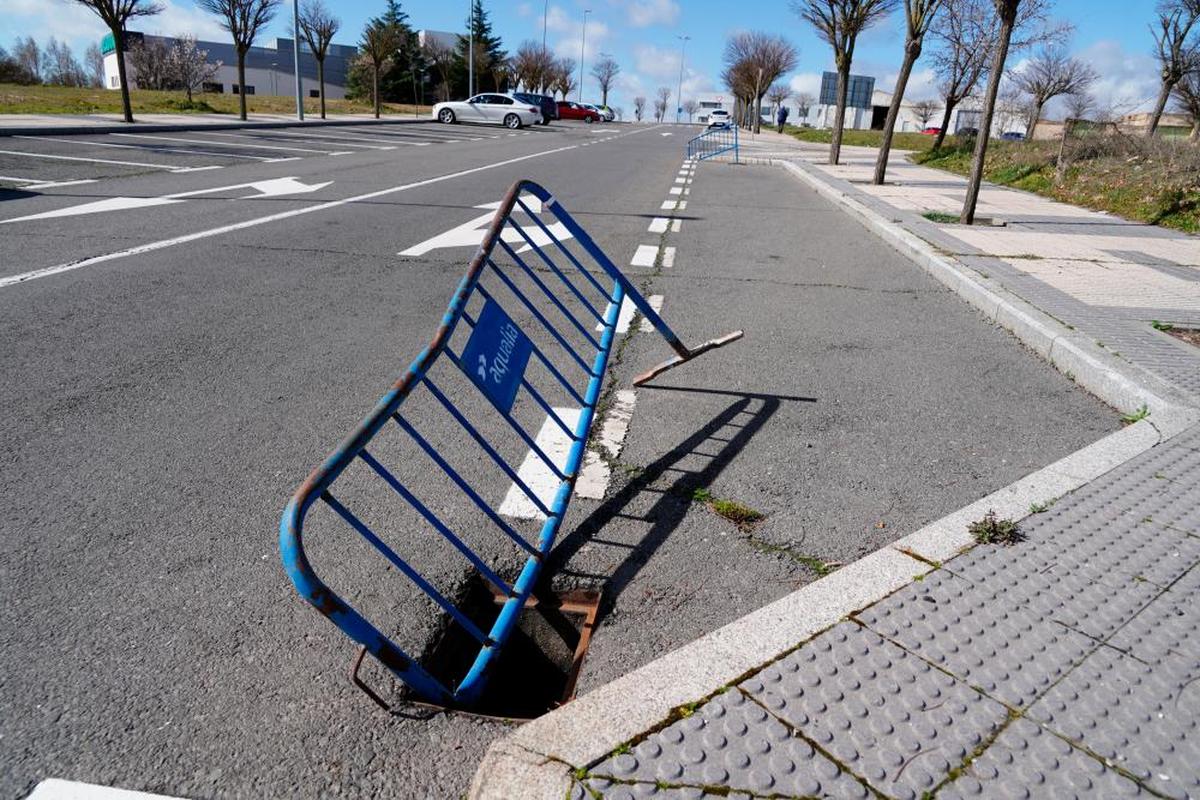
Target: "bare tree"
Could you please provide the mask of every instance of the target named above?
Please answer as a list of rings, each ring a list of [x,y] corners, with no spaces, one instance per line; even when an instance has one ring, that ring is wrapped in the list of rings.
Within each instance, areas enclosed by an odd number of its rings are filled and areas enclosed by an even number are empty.
[[[944,0],[904,0],[904,13],[906,25],[906,36],[903,59],[894,90],[883,130],[882,140],[877,158],[873,181],[877,186],[885,182],[886,171],[896,124],[898,120],[903,99],[912,70],[922,51],[925,37]]]
[[[792,91],[790,87],[784,83],[774,83],[767,91],[765,96],[772,108],[772,114],[777,114],[779,107],[791,97]]]
[[[724,53],[726,67],[738,69],[739,84],[750,90],[749,96],[743,95],[754,104],[756,110],[753,126],[754,132],[758,133],[760,129],[762,99],[778,78],[795,67],[797,57],[796,48],[781,36],[758,32],[743,32],[732,35],[727,41]]]
[[[87,76],[82,66],[75,57],[70,48],[65,42],[60,42],[52,36],[49,40],[42,55],[44,66],[44,81],[49,84],[67,86],[84,86],[87,82]]]
[[[840,156],[850,72],[857,39],[861,32],[888,15],[897,5],[898,0],[792,0],[794,11],[814,27],[819,37],[833,47],[837,81],[836,110],[829,157],[829,164],[837,164]]]
[[[922,130],[927,128],[931,119],[934,117],[941,106],[936,100],[928,99],[917,101],[912,104],[912,110],[914,115],[920,124]]]
[[[326,119],[326,96],[324,80],[324,64],[332,39],[340,28],[340,20],[329,11],[321,0],[303,0],[298,21],[301,33],[305,39],[316,62],[319,88],[320,118]]]
[[[554,70],[553,60],[540,44],[532,40],[527,40],[520,45],[512,59],[512,70],[516,81],[528,91],[544,92],[552,81],[551,74]]]
[[[74,0],[94,12],[107,26],[113,38],[122,100],[124,122],[133,123],[133,118],[126,75],[125,54],[125,32],[128,20],[134,18],[152,16],[164,10],[162,5],[151,0]]]
[[[90,44],[85,52],[84,65],[88,77],[89,85],[98,88],[104,86],[104,58],[99,46],[94,43]]]
[[[1191,38],[1191,33],[1200,17],[1200,0],[1161,0],[1156,10],[1157,20],[1151,29],[1155,42],[1155,53],[1160,65],[1161,88],[1147,130],[1147,137],[1155,135],[1171,91],[1187,74],[1200,65],[1200,38]]]
[[[806,92],[801,92],[796,94],[794,99],[797,112],[797,116],[799,120],[806,120],[809,114],[811,107],[815,101],[812,95]]]
[[[972,96],[993,58],[998,25],[994,0],[944,0],[944,6],[931,30],[941,45],[933,55],[934,70],[938,77],[944,109],[942,122],[933,146],[940,149],[949,130],[953,112],[962,101]],[[1009,51],[1015,51],[1039,44],[1061,43],[1072,28],[1068,23],[1048,23],[1047,16],[1052,0],[1023,0],[1018,12]]]
[[[400,32],[395,25],[382,18],[369,20],[365,28],[360,42],[361,58],[372,71],[372,96],[375,119],[381,118],[381,97],[379,89],[379,78],[385,67],[390,65],[393,57],[400,45]]]
[[[1066,95],[1065,99],[1067,120],[1086,120],[1095,108],[1095,101],[1092,95],[1085,88],[1084,90]]]
[[[172,83],[184,89],[189,105],[192,101],[194,91],[202,88],[204,83],[211,80],[222,65],[220,61],[213,63],[207,62],[208,51],[199,49],[194,34],[179,34],[174,39],[168,53],[168,73]]]
[[[551,89],[561,93],[564,101],[578,88],[578,83],[574,76],[576,63],[573,58],[561,58],[554,63],[554,76],[551,82]]]
[[[170,49],[164,39],[155,37],[136,42],[130,47],[128,56],[133,72],[133,78],[138,88],[158,91],[174,88],[170,68]]]
[[[195,0],[195,4],[200,8],[220,18],[221,27],[230,33],[237,53],[237,70],[239,101],[239,117],[243,120],[247,119],[245,83],[245,55],[260,32],[270,23],[278,9],[280,0]]]
[[[13,57],[16,62],[29,77],[32,83],[40,82],[42,78],[42,52],[33,36],[27,36],[23,39],[18,36],[14,43]]]
[[[663,121],[669,104],[669,100],[671,96],[671,90],[667,87],[659,87],[656,92],[654,108],[656,120],[660,123]]]
[[[590,74],[595,78],[602,93],[602,105],[607,106],[607,97],[610,89],[616,77],[620,71],[620,67],[612,57],[606,54],[602,54],[593,66]]]
[[[1022,0],[993,0],[999,27],[981,114],[981,118],[966,195],[960,217],[960,224],[973,224],[981,184],[996,102]]]
[[[1078,59],[1068,56],[1062,48],[1048,47],[1042,49],[1022,70],[1011,75],[1014,85],[1032,98],[1032,112],[1027,129],[1027,138],[1033,138],[1045,104],[1055,97],[1085,92],[1098,76],[1095,70]]]
[[[1003,133],[1011,130],[1019,121],[1028,120],[1031,115],[1030,100],[1010,82],[1003,84],[997,99],[995,116],[997,128]]]
[[[1191,117],[1192,129],[1189,137],[1192,142],[1200,141],[1200,68],[1186,74],[1173,88],[1173,95],[1178,106]]]
[[[643,118],[647,100],[645,96],[636,96],[634,99],[634,107],[635,119],[640,122]]]
[[[427,37],[422,47],[423,56],[433,67],[440,79],[435,93],[443,101],[450,100],[450,78],[456,57],[454,49],[432,37]]]
[[[694,114],[699,110],[700,106],[698,102],[694,99],[689,99],[682,104],[682,109],[688,116],[689,125],[692,122]]]

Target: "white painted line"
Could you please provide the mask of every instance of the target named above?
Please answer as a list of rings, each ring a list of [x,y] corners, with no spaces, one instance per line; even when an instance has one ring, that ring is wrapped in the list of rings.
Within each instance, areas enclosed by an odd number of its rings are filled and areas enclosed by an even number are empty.
[[[657,255],[658,248],[654,245],[639,245],[633,257],[630,262],[630,266],[651,267],[654,265]]]
[[[665,132],[660,134],[660,136],[667,137],[674,135],[670,132]]]
[[[575,149],[575,144],[525,155],[424,180],[306,207],[288,210],[269,215],[145,244],[102,255],[0,278],[0,289],[13,285],[126,257],[155,251],[182,244],[299,216],[394,194],[534,159]]]
[[[663,202],[660,208],[664,210],[671,210],[675,209],[676,205],[676,201],[672,200],[668,200]]]
[[[517,475],[534,493],[545,507],[550,507],[562,481],[537,453],[530,450],[517,470]],[[535,443],[553,462],[560,471],[564,469],[573,440],[554,419],[547,417],[535,438]],[[497,511],[502,515],[522,519],[542,520],[546,518],[521,487],[514,483],[509,488]],[[579,419],[580,408],[553,408],[555,412],[569,429],[574,430]]]
[[[636,393],[632,390],[619,390],[600,427],[593,439],[594,449],[589,449],[585,455],[585,460],[575,487],[576,496],[598,500],[604,499],[611,476],[611,471],[607,462],[594,451],[599,450],[609,458],[617,458],[625,440],[636,402]]]
[[[682,220],[678,219],[673,219],[671,225],[671,231],[677,233],[681,231]]]
[[[670,220],[665,217],[654,217],[650,223],[648,228],[648,232],[661,234],[667,232]]]
[[[261,161],[268,161],[269,157],[240,154],[221,153],[210,151],[169,147],[162,147],[151,145],[122,144],[84,140],[76,140],[64,137],[33,136],[27,135],[14,135],[13,138],[48,141],[59,143],[110,148],[144,150],[160,153],[213,156],[217,157]]]
[[[209,165],[211,166],[188,167],[175,169],[171,170],[172,174],[176,174],[223,169],[224,167],[220,165]],[[299,159],[269,159],[263,163],[270,163],[280,161],[290,161]]]
[[[32,179],[7,176],[0,176],[0,180],[22,183],[40,183],[45,182],[41,179]]]
[[[669,268],[673,267],[676,253],[676,248],[672,246],[663,247],[663,255],[662,264],[663,268]]]
[[[681,185],[686,183],[686,178],[684,177],[679,177],[675,179],[675,183]]]
[[[190,139],[186,138],[157,135],[122,133],[113,133],[109,135],[133,138],[178,142],[220,147],[237,147],[281,151],[300,152],[329,155],[330,151],[307,148],[289,147],[285,146],[254,144],[242,142],[226,142]],[[215,132],[207,132],[211,135],[226,136],[235,136],[231,134],[225,134]]]
[[[615,334],[622,334],[628,332],[631,323],[637,311],[636,307],[628,296],[624,296],[615,328]],[[657,312],[661,309],[664,299],[662,295],[652,295],[646,299],[652,309]],[[639,331],[652,331],[653,327],[643,318]],[[595,328],[598,332],[603,329],[601,324],[597,323]]]
[[[681,211],[687,208],[687,201],[679,201],[675,209]]]
[[[652,295],[647,298],[648,303],[655,313],[660,313],[664,302],[664,297],[661,295]],[[640,320],[639,327],[639,332],[653,332],[655,328],[644,315]]]
[[[179,800],[181,799],[159,794],[154,794],[59,779],[46,779],[37,785],[26,800]]]
[[[170,165],[154,164],[116,160],[66,156],[60,155],[37,153],[29,153],[21,151],[0,150],[0,154],[36,158],[93,163],[149,168],[170,171],[175,171],[179,168]]]
[[[672,195],[681,195],[684,191],[682,187],[671,187],[668,192]]]
[[[365,136],[349,134],[342,134],[327,132],[296,132],[272,130],[263,132],[263,136],[268,138],[277,137],[292,137],[304,139],[312,139],[351,142],[371,142],[388,144],[380,149],[395,149],[395,145],[407,143],[400,139],[392,137]]]

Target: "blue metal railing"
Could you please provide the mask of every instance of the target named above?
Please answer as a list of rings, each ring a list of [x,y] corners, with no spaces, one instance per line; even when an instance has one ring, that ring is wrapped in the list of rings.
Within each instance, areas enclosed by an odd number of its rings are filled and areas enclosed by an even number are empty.
[[[584,455],[613,344],[620,309],[626,296],[666,339],[678,355],[638,378],[640,382],[706,351],[741,337],[740,330],[691,350],[685,347],[650,305],[549,192],[530,181],[519,181],[510,188],[496,213],[431,342],[346,440],[306,479],[286,507],[280,526],[281,557],[286,571],[301,596],[380,661],[423,700],[445,706],[468,706],[479,698],[489,668],[510,637],[559,532]],[[313,569],[302,543],[307,514],[318,501],[334,512],[479,644],[479,651],[462,680],[448,682],[432,674],[321,580]],[[348,502],[333,495],[333,486],[351,464],[359,463],[404,501],[506,599],[488,630],[473,621],[349,507]],[[366,448],[391,420],[495,530],[527,556],[515,581],[509,585],[434,509],[444,506],[444,492],[432,503],[426,502]],[[545,517],[535,542],[531,542],[490,505],[483,495],[415,425],[405,413],[405,403],[420,386],[433,400],[431,407],[457,426],[456,449],[471,447],[474,461],[497,468]],[[468,416],[432,372],[443,358],[468,380],[559,481],[549,502],[533,490],[501,453],[501,448]],[[547,455],[513,413],[518,395],[527,396],[570,437],[570,450],[561,465]],[[580,405],[578,420],[570,427],[526,375],[527,364],[540,363],[563,395]],[[494,278],[531,318],[531,333],[522,330],[504,308],[497,287],[487,288],[483,277]],[[523,192],[536,198],[557,222],[548,227],[523,199]],[[464,322],[470,335],[456,353],[450,347],[459,324]],[[539,276],[520,254],[531,250],[550,274]],[[583,263],[586,259],[613,283],[609,289]],[[566,362],[558,365],[541,344],[561,350]],[[563,333],[546,314],[564,319],[574,332]],[[499,265],[493,257],[498,246],[512,264]],[[577,255],[563,243],[574,237],[583,253]],[[483,308],[472,314],[467,307],[476,296]],[[517,210],[534,222],[522,224],[512,217]],[[552,229],[565,230],[570,236],[556,237]]]
[[[739,156],[738,129],[736,125],[728,124],[724,126],[711,128],[689,140],[687,147],[687,155],[688,159],[707,160],[731,152],[733,156],[734,163],[738,163]]]

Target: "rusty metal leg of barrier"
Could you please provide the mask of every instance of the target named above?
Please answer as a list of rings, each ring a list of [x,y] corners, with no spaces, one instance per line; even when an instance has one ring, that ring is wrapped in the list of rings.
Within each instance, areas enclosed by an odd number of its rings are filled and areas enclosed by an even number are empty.
[[[695,348],[689,349],[681,345],[675,349],[680,354],[665,361],[636,377],[632,384],[636,386],[640,386],[661,374],[710,350],[722,347],[744,337],[744,331],[738,330],[709,341]]]

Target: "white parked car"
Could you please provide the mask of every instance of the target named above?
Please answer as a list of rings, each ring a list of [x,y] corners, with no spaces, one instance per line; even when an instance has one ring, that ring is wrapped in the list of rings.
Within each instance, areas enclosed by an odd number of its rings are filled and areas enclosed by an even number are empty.
[[[433,118],[447,124],[462,122],[501,124],[510,129],[518,129],[525,125],[533,125],[542,121],[542,113],[540,108],[508,94],[494,93],[477,94],[465,101],[442,102],[435,105],[432,112]]]
[[[732,121],[730,113],[724,109],[716,109],[710,112],[708,120],[708,127],[726,127],[730,125]]]

